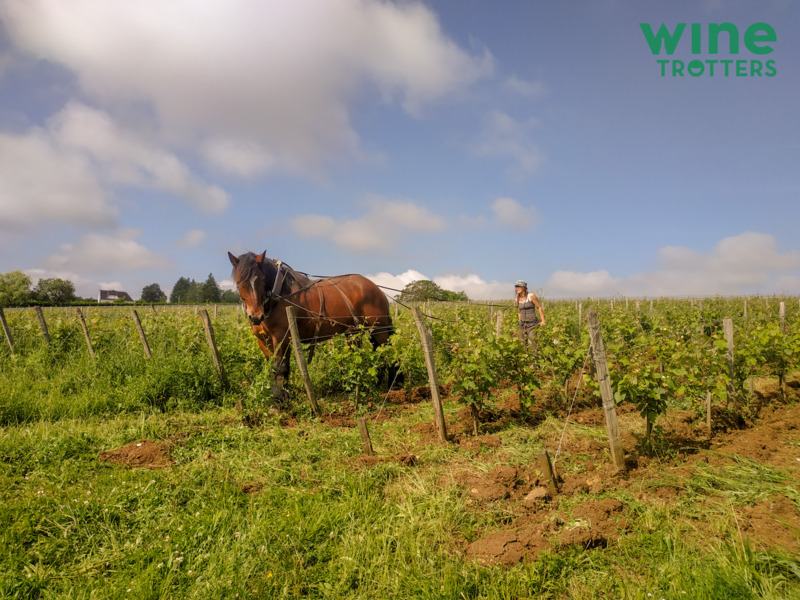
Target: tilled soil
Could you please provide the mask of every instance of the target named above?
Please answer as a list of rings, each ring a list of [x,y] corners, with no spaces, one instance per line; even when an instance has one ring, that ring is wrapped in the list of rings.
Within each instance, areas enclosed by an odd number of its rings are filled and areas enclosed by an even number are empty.
[[[637,454],[639,438],[633,432],[643,430],[641,416],[629,407],[620,407],[620,424],[626,456],[626,470],[617,473],[608,461],[608,445],[600,438],[585,435],[585,427],[602,426],[604,417],[601,408],[585,408],[570,415],[569,421],[579,426],[575,432],[567,427],[544,440],[547,448],[561,447],[570,458],[569,471],[558,475],[556,496],[536,465],[499,464],[488,472],[461,467],[443,477],[441,484],[462,487],[466,511],[501,507],[509,516],[507,523],[462,546],[466,558],[486,564],[512,565],[524,560],[534,560],[540,553],[577,545],[585,549],[605,547],[630,532],[628,505],[613,496],[634,497],[639,501],[662,507],[673,504],[687,493],[686,484],[701,465],[725,468],[745,459],[786,473],[785,494],[777,493],[746,506],[733,508],[741,535],[755,546],[800,553],[800,511],[798,507],[797,483],[800,478],[800,404],[780,404],[775,396],[766,397],[756,420],[732,419],[717,408],[712,431],[692,412],[671,411],[659,420],[662,438],[679,460],[665,461]],[[495,411],[480,413],[482,434],[474,437],[471,412],[466,408],[448,418],[449,441],[474,456],[489,451],[502,460],[502,441],[499,434],[507,422],[520,420],[534,426],[544,417],[521,411],[518,399],[511,392]],[[141,440],[114,450],[101,452],[98,458],[132,468],[163,468],[171,465],[172,442]],[[379,422],[408,409],[430,397],[430,389],[418,388],[410,392],[393,392],[382,401]],[[349,468],[367,468],[386,461],[411,466],[420,464],[419,455],[409,453],[393,456],[362,456]],[[343,407],[322,419],[328,426],[353,428],[356,419]],[[413,427],[423,445],[438,443],[432,422]],[[242,484],[243,493],[258,493],[260,484]],[[570,509],[559,508],[563,499],[575,499],[565,503]]]

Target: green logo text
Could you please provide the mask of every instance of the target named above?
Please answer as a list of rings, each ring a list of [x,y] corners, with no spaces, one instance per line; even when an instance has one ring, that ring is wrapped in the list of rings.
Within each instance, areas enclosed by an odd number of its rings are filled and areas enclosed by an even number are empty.
[[[761,57],[775,51],[771,44],[777,41],[777,35],[773,27],[762,21],[748,26],[741,37],[738,27],[732,23],[709,23],[705,29],[701,23],[691,23],[688,39],[689,52],[692,56],[691,60],[671,59],[660,59],[656,61],[660,68],[660,76],[682,77],[686,75],[693,77],[707,76],[762,77],[773,77],[778,73],[774,60],[764,60],[749,58],[738,58],[741,43],[748,53]],[[663,22],[655,32],[649,23],[641,23],[640,27],[651,53],[656,56],[664,53],[668,56],[674,55],[679,46],[685,52],[687,43],[680,45],[687,27],[687,23],[678,23],[671,32]],[[721,50],[734,58],[718,59]],[[710,57],[703,59],[697,57],[706,54]]]

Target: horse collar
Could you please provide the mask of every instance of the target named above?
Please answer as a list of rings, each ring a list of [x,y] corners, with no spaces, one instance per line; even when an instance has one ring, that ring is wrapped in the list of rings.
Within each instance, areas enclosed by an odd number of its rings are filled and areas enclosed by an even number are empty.
[[[274,280],[272,290],[266,293],[263,305],[263,309],[266,319],[270,314],[275,302],[279,301],[281,299],[280,292],[285,276],[285,271],[283,268],[283,264],[279,259],[275,263],[277,267],[277,271]]]

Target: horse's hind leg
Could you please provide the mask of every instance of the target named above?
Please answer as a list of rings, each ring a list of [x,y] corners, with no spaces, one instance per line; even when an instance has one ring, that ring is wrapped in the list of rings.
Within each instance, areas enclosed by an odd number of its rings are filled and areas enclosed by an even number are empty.
[[[376,322],[372,327],[370,333],[370,339],[374,349],[381,345],[387,343],[394,332],[394,330],[391,318],[387,317],[389,321],[385,323],[380,321]]]
[[[387,381],[387,390],[399,389],[404,386],[404,376],[397,362],[383,365],[381,368],[380,378],[382,381],[385,374]],[[370,336],[371,341],[375,350],[380,346],[387,343],[394,332],[393,326],[390,317],[387,324],[383,324],[379,323],[374,326]]]

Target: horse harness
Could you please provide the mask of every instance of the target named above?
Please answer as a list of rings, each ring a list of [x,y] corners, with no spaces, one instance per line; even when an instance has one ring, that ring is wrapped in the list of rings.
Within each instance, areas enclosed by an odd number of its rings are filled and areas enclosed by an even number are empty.
[[[283,296],[279,294],[285,280],[287,266],[279,260],[275,260],[277,270],[273,284],[272,289],[266,293],[262,306],[265,319],[269,317],[272,309],[278,301],[289,298],[315,286],[322,280],[317,280],[290,294]],[[316,323],[314,338],[318,338],[321,325],[321,319],[327,320],[334,324],[342,324],[338,320],[325,314],[325,297],[320,288],[318,287],[320,306],[317,316],[319,317]],[[353,322],[356,327],[360,324],[359,319],[356,315],[352,304],[348,298],[335,282],[329,279],[330,283],[342,297],[351,315]]]

